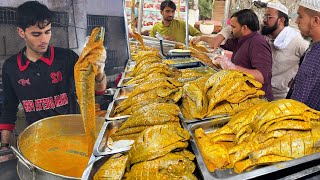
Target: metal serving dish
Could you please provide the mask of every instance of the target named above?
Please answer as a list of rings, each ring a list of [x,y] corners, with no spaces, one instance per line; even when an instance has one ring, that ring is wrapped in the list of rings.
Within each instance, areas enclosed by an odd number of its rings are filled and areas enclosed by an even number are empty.
[[[127,98],[129,93],[131,93],[134,89],[135,88],[130,86],[128,87],[118,88],[115,93],[114,95],[114,99],[117,100],[119,99],[123,99]]]
[[[207,133],[214,131],[220,128],[225,125],[228,121],[227,117],[226,119],[208,121],[191,124],[187,125],[187,129],[191,135],[190,143],[197,160],[197,163],[203,177],[203,179],[208,179],[219,180],[221,179],[226,180],[226,179],[230,180],[249,179],[256,178],[274,173],[278,174],[290,168],[292,168],[291,172],[296,171],[292,167],[296,167],[299,165],[310,162],[316,160],[320,158],[320,153],[317,153],[299,158],[289,161],[277,163],[269,166],[262,166],[254,169],[250,171],[239,174],[235,173],[233,169],[229,169],[217,170],[213,172],[208,171],[196,142],[195,141],[195,130],[198,128],[202,128]]]
[[[101,129],[94,146],[93,153],[94,156],[99,157],[97,156],[102,156],[112,154],[129,151],[131,147],[131,145],[134,141],[132,140],[128,141],[128,144],[124,144],[124,141],[120,143],[115,143],[113,144],[112,142],[108,141],[109,136],[115,132],[127,118],[123,118],[123,119],[116,121],[109,121],[105,122]]]
[[[120,116],[114,116],[114,112],[115,108],[125,99],[117,99],[119,100],[114,100],[109,104],[105,118],[107,120],[111,121],[115,120],[119,120],[130,117],[130,115]]]
[[[135,84],[127,85],[124,84],[126,83],[132,79],[133,78],[121,78],[117,86],[119,88],[124,87],[128,87],[137,86]]]
[[[164,63],[168,64],[169,66],[178,68],[179,69],[189,68],[193,67],[197,67],[204,66],[204,64],[199,60],[195,58],[178,58],[176,59],[164,59],[163,62]]]

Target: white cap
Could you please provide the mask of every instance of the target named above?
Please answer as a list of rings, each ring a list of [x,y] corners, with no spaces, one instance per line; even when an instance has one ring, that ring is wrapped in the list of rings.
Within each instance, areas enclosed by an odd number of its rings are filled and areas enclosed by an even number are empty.
[[[318,0],[301,0],[301,3],[300,1],[299,5],[304,7],[315,11],[320,12],[320,1]]]
[[[279,2],[268,2],[267,5],[268,8],[272,8],[282,12],[287,15],[288,15],[288,10],[284,5]]]

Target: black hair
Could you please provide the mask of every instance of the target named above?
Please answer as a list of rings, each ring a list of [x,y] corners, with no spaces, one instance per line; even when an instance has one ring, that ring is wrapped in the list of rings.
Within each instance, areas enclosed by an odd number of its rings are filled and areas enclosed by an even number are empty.
[[[256,14],[255,14],[253,10],[249,9],[244,9],[234,13],[231,17],[237,17],[238,22],[241,26],[245,25],[252,31],[259,31],[260,27],[258,18]]]
[[[167,6],[175,10],[176,10],[176,6],[174,2],[170,0],[166,0],[162,2],[160,6],[160,10],[163,11],[166,6],[167,8]]]
[[[288,26],[289,24],[289,19],[288,15],[278,10],[278,17],[281,18],[283,17],[285,19],[284,23],[284,26]]]
[[[49,10],[47,6],[44,5],[37,1],[28,1],[18,6],[16,16],[17,26],[23,29],[24,30],[29,27],[32,26],[37,25],[41,30],[50,24],[51,24],[53,17],[53,12]]]

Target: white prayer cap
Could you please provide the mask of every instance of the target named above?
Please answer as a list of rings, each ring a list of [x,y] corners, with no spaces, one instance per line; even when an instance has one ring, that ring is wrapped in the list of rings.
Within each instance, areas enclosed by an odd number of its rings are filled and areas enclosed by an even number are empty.
[[[299,5],[304,7],[315,11],[320,12],[320,1],[318,0],[301,0],[301,3],[300,1]]]
[[[288,15],[288,10],[284,5],[279,2],[268,2],[267,5],[268,8],[272,8],[282,12],[287,15]]]

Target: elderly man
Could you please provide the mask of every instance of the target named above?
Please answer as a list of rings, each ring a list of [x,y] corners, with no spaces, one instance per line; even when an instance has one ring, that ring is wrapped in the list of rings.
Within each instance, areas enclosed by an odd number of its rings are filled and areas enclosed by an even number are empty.
[[[295,78],[294,89],[291,98],[302,102],[312,108],[320,111],[320,56],[319,57],[320,51],[320,0],[302,0],[299,5],[298,14],[299,15],[296,22],[302,35],[308,37],[312,37],[312,42],[310,46],[305,55],[305,57],[301,65]]]
[[[268,100],[272,100],[273,98],[271,87],[271,81],[272,73],[271,75],[272,61],[272,54],[270,46],[268,43],[260,33],[258,33],[259,29],[259,23],[257,15],[253,11],[249,9],[244,9],[234,13],[231,17],[231,22],[232,32],[235,38],[228,39],[226,43],[221,48],[234,52],[230,61],[226,56],[221,56],[212,61],[215,64],[220,64],[223,69],[229,69],[238,70],[252,74],[255,78],[255,79],[263,84],[262,90],[266,91],[265,92],[265,96]]]
[[[303,39],[303,38],[299,32],[293,28],[288,26],[289,22],[288,13],[288,9],[283,5],[279,2],[269,2],[265,11],[261,33],[265,36],[271,47],[272,51],[273,62],[272,67],[272,78],[271,82],[274,99],[278,99],[285,98],[289,90],[289,83],[295,76],[298,70],[300,60],[309,45],[309,42]],[[228,26],[220,33],[215,37],[203,37],[196,39],[192,40],[192,42],[196,42],[200,40],[207,41],[214,48],[218,47],[224,39],[227,39],[231,37],[231,27]]]
[[[176,6],[174,2],[170,0],[166,0],[162,2],[160,6],[161,14],[163,16],[163,20],[154,25],[151,31],[150,32],[150,36],[154,38],[157,32],[161,34],[166,40],[181,42],[185,42],[186,34],[186,25],[184,21],[174,19],[175,12],[176,10]],[[202,35],[200,34],[202,33],[190,25],[189,26],[189,35],[194,36]]]

